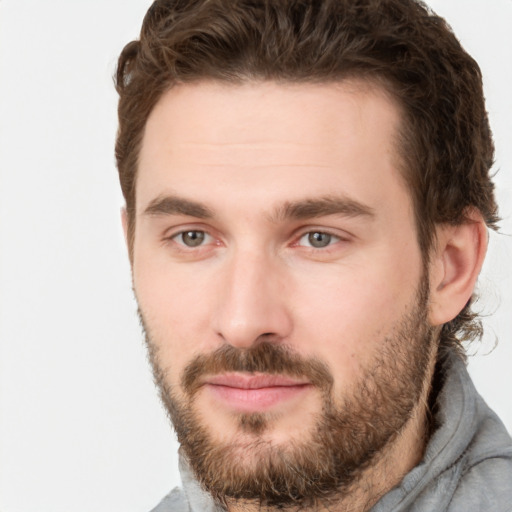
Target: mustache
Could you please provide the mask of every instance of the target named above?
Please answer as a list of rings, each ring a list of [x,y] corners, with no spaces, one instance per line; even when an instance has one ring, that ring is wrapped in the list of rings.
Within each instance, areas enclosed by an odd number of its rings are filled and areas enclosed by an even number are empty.
[[[327,366],[317,358],[303,358],[286,346],[264,341],[252,347],[242,349],[229,345],[224,345],[211,353],[198,355],[185,367],[181,380],[182,387],[189,396],[193,396],[201,386],[203,377],[207,375],[213,375],[230,372],[263,373],[277,375],[287,375],[293,377],[306,378],[314,385],[327,392],[332,388],[334,380]]]

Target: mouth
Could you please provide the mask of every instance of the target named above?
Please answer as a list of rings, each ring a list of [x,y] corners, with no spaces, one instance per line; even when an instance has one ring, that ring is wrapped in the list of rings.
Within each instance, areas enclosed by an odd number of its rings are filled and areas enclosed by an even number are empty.
[[[239,412],[264,412],[296,399],[313,386],[307,380],[280,375],[256,374],[230,373],[205,378],[203,386],[213,399],[229,409]]]

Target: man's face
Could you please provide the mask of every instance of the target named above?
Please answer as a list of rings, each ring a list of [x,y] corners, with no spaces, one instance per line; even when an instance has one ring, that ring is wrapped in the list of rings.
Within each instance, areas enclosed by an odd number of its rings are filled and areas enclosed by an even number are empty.
[[[133,252],[133,279],[157,380],[178,432],[179,439],[196,473],[213,493],[249,498],[263,495],[261,490],[247,491],[253,481],[276,483],[289,465],[326,474],[322,486],[348,484],[358,472],[407,422],[429,378],[427,369],[431,355],[426,307],[428,287],[417,241],[411,199],[399,171],[399,161],[394,143],[400,119],[399,110],[382,91],[354,82],[318,85],[281,85],[270,83],[231,85],[204,83],[176,86],[164,95],[148,120],[141,150],[136,193],[136,223]],[[292,484],[290,494],[310,493],[305,482]],[[269,490],[268,503],[280,502]],[[283,477],[283,487],[293,477]]]

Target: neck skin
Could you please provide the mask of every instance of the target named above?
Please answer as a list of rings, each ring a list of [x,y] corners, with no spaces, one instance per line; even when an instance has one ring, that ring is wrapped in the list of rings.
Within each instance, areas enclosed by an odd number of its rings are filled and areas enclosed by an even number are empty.
[[[408,421],[404,426],[402,430],[383,450],[375,459],[375,463],[362,471],[359,477],[349,489],[345,489],[342,495],[330,499],[328,503],[319,502],[314,508],[287,508],[288,512],[363,512],[367,512],[383,496],[394,487],[400,483],[404,476],[422,460],[429,434],[429,414],[428,399],[431,391],[437,350],[431,356],[428,372],[420,398]],[[262,507],[259,503],[244,501],[232,501],[227,504],[227,512],[272,512],[278,509],[268,507]]]

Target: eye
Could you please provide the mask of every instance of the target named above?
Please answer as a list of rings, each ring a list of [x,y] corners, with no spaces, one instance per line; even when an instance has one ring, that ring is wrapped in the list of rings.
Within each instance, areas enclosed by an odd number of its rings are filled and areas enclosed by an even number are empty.
[[[184,231],[177,234],[172,237],[174,241],[181,245],[192,248],[202,246],[205,242],[209,242],[212,237],[205,232],[198,230],[190,230],[188,231]]]
[[[340,241],[340,238],[334,235],[325,232],[317,231],[313,231],[305,234],[300,238],[298,245],[307,246],[318,249],[324,248],[329,246],[336,242]]]

